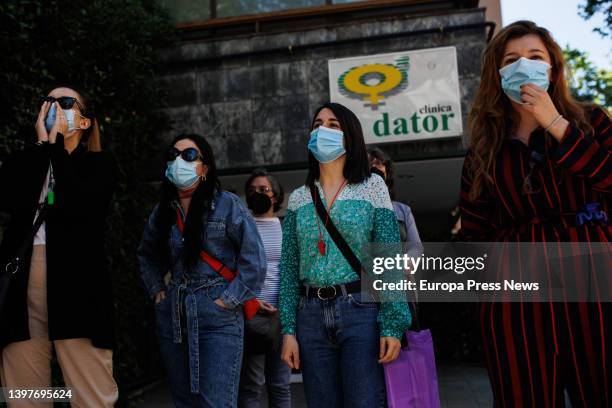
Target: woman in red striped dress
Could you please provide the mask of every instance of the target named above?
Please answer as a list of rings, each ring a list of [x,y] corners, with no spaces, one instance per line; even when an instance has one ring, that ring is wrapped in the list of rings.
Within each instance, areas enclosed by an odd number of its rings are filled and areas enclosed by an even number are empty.
[[[570,96],[564,74],[565,66],[561,49],[547,30],[527,21],[519,21],[501,30],[485,50],[481,82],[469,117],[470,147],[463,167],[461,201],[462,233],[466,239],[475,241],[526,242],[610,242],[612,227],[608,221],[612,181],[612,137],[609,115],[602,108],[581,105]],[[564,407],[564,390],[568,393],[573,407],[610,407],[610,375],[606,360],[611,352],[609,326],[610,302],[551,302],[513,303],[491,302],[482,305],[480,318],[485,351],[496,407]],[[574,279],[580,280],[582,275],[573,270]],[[608,252],[607,265],[612,269]]]

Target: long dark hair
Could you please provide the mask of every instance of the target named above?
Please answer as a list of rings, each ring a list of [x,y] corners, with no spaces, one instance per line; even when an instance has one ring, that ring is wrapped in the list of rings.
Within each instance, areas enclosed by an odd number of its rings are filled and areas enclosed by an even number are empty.
[[[395,165],[391,158],[388,154],[378,147],[370,148],[368,152],[372,159],[377,159],[381,161],[384,165],[386,170],[385,181],[388,188],[391,199],[395,201],[396,194],[394,185],[395,173]]]
[[[220,184],[217,175],[213,152],[211,146],[202,136],[195,134],[181,134],[172,141],[166,149],[172,148],[179,140],[188,139],[195,143],[203,156],[203,162],[208,168],[205,181],[202,181],[193,194],[187,215],[183,235],[184,241],[183,262],[188,269],[194,267],[200,254],[203,229],[203,216],[210,208],[213,197],[216,191],[220,189]],[[176,209],[172,206],[173,201],[178,201],[178,189],[164,176],[160,188],[159,210],[157,219],[158,241],[158,250],[166,264],[169,260],[169,254],[168,241],[171,227],[176,221]]]
[[[317,109],[313,117],[310,130],[312,131],[316,118],[320,111],[326,108],[331,110],[338,120],[344,134],[344,141],[346,152],[346,160],[343,171],[343,175],[348,181],[348,183],[361,183],[371,176],[369,161],[361,125],[359,120],[353,112],[341,104],[335,103],[327,103]],[[309,169],[306,181],[307,186],[313,184],[320,176],[319,162],[315,158],[313,154],[309,150]]]

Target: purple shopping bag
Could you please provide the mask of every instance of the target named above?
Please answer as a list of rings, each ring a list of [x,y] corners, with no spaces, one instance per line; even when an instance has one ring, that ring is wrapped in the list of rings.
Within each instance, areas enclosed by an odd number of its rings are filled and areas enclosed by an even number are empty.
[[[388,408],[440,408],[440,403],[432,337],[429,330],[416,331],[406,331],[408,346],[402,349],[398,358],[394,361],[384,365],[384,370],[387,393]]]

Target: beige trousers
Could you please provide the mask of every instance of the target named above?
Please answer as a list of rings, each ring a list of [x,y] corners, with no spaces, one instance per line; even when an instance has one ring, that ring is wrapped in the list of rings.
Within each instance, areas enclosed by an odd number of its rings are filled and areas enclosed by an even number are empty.
[[[35,245],[33,249],[28,289],[28,304],[30,340],[12,343],[3,349],[0,361],[0,376],[3,387],[17,389],[46,388],[51,387],[51,368],[52,346],[54,347],[66,386],[72,390],[71,406],[79,408],[98,408],[113,407],[118,397],[118,388],[113,378],[112,351],[94,347],[89,339],[83,338],[51,341],[48,339],[46,286],[46,254],[44,245]],[[8,408],[53,407],[53,402],[23,401],[8,402]]]

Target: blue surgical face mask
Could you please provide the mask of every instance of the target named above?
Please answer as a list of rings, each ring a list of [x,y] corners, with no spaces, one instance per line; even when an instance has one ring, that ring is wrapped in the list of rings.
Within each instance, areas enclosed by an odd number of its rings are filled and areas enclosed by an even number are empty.
[[[68,132],[83,129],[75,126],[75,119],[76,115],[82,117],[82,115],[78,114],[72,109],[64,110],[63,111],[65,115],[68,127]],[[56,105],[52,104],[48,112],[47,116],[45,120],[45,125],[47,132],[50,132],[52,128],[55,121],[56,113]]]
[[[327,163],[335,160],[347,152],[344,147],[344,136],[342,131],[341,131],[321,126],[311,132],[308,148],[313,154],[319,163]]]
[[[501,85],[503,90],[510,99],[520,104],[524,103],[521,99],[521,85],[532,83],[546,90],[549,88],[549,81],[548,72],[551,66],[547,63],[542,61],[533,60],[522,57],[520,59],[500,69],[499,72],[501,76]]]
[[[179,189],[187,189],[195,185],[200,177],[197,173],[197,166],[201,163],[195,162],[187,162],[179,156],[173,161],[167,162],[167,169],[164,175]]]

